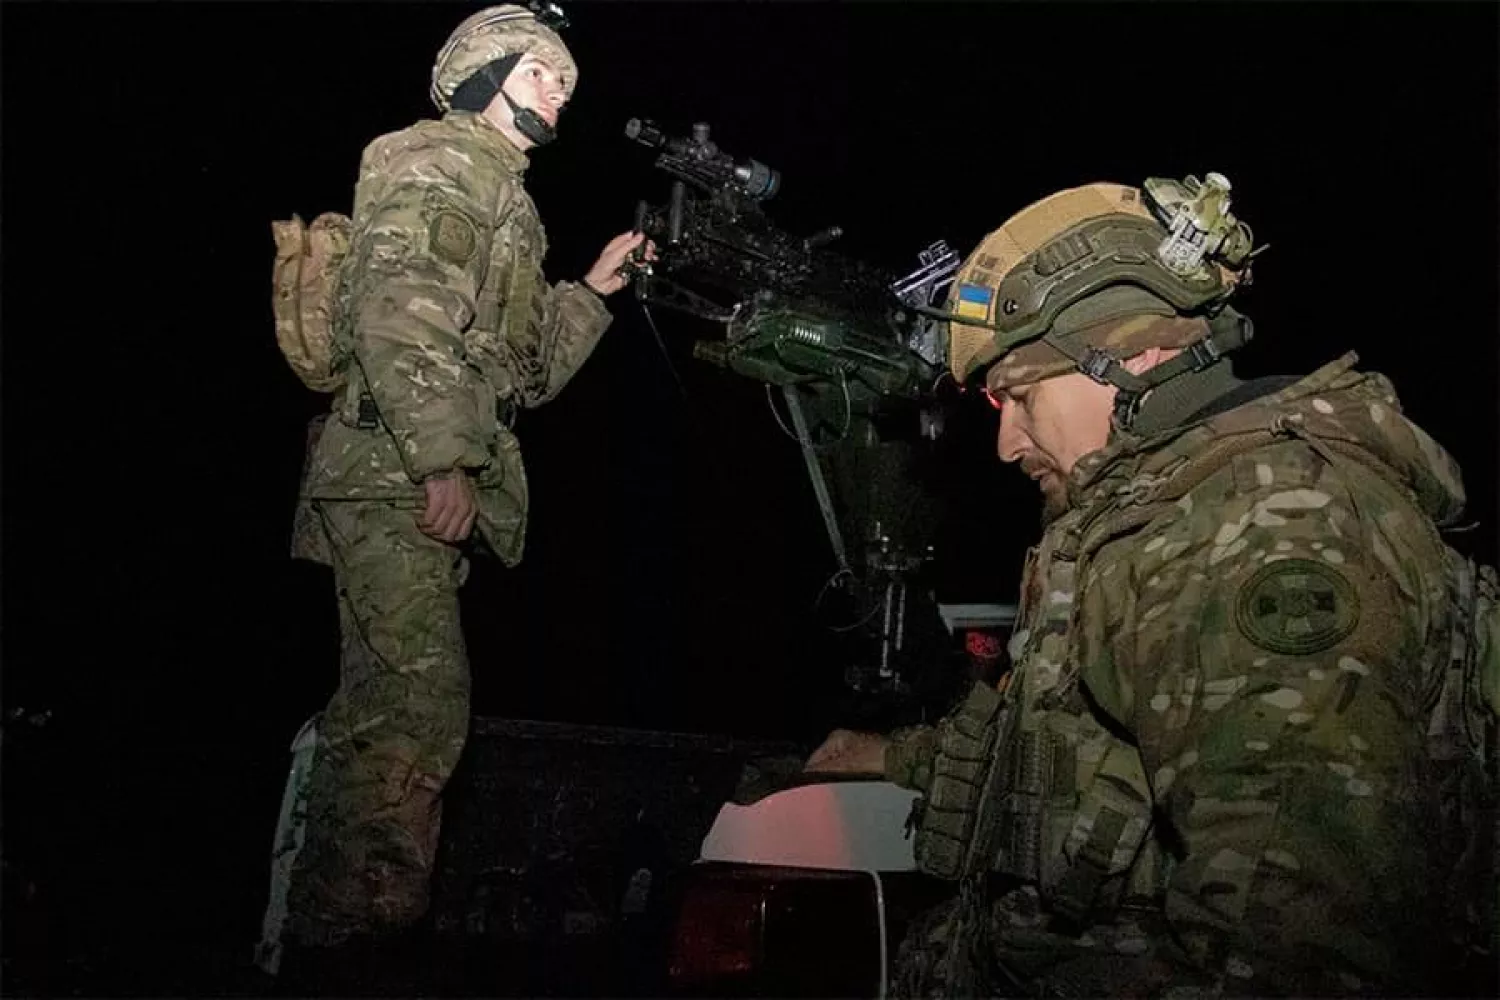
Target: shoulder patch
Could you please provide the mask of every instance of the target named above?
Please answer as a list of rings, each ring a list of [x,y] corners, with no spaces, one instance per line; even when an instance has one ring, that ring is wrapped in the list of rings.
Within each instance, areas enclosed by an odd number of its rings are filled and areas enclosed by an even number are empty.
[[[460,212],[450,209],[442,209],[433,216],[428,226],[429,250],[437,258],[460,267],[466,265],[475,255],[478,243],[477,231],[472,221]]]
[[[1358,623],[1360,612],[1359,599],[1354,587],[1332,567],[1306,559],[1284,559],[1264,565],[1242,585],[1236,599],[1235,617],[1238,628],[1254,644],[1275,653],[1290,655],[1306,655],[1332,647],[1350,634]]]

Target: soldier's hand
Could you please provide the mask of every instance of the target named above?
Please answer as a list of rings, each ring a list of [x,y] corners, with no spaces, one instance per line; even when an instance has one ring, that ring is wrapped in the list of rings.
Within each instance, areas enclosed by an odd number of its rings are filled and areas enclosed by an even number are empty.
[[[425,480],[425,509],[417,519],[419,530],[431,537],[447,543],[456,543],[468,537],[473,527],[477,513],[477,503],[473,484],[468,474],[462,470],[457,470]]]
[[[647,260],[655,260],[655,246],[642,233],[633,231],[621,234],[607,243],[596,261],[584,277],[584,283],[601,296],[607,296],[625,287],[629,279],[620,272],[631,253],[644,244],[644,255]]]
[[[833,731],[809,757],[804,766],[804,771],[870,774],[883,774],[885,753],[890,739],[879,734],[845,729],[838,729]]]

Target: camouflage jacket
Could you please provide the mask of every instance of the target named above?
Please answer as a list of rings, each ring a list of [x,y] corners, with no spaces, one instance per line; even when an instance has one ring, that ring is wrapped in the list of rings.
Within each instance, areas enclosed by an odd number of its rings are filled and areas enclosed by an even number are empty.
[[[553,398],[589,356],[612,319],[602,300],[581,283],[546,284],[541,267],[547,248],[543,226],[522,181],[528,158],[478,114],[456,112],[374,140],[363,153],[356,190],[350,253],[341,272],[336,350],[348,359],[349,380],[335,399],[331,416],[311,449],[302,492],[303,501],[370,499],[421,507],[426,477],[465,468],[479,486],[479,530],[503,559],[514,564],[522,555],[529,495],[520,447],[504,416],[513,407],[536,407]]]
[[[1462,833],[1437,792],[1445,777],[1429,759],[1430,717],[1445,683],[1456,616],[1438,527],[1458,517],[1464,501],[1459,469],[1438,444],[1403,416],[1388,379],[1356,371],[1352,354],[1281,391],[1145,439],[1123,436],[1079,462],[1069,482],[1073,503],[1029,554],[1008,682],[996,703],[982,767],[973,766],[974,720],[957,711],[938,724],[895,733],[885,762],[890,780],[927,792],[918,857],[935,855],[922,834],[964,815],[966,788],[977,803],[946,857],[997,886],[983,910],[1002,969],[1052,995],[1424,993],[1467,888],[1456,865]]]

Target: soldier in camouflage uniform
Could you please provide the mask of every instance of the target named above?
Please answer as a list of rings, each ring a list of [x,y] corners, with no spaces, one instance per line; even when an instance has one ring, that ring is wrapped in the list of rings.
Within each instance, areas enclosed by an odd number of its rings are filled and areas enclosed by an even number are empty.
[[[514,566],[522,555],[529,496],[520,445],[511,428],[516,410],[543,405],[558,394],[591,353],[611,319],[603,300],[627,283],[621,271],[631,252],[653,253],[639,233],[613,239],[581,281],[547,284],[540,268],[547,248],[543,227],[522,182],[530,148],[549,140],[579,74],[561,38],[526,7],[500,6],[476,13],[458,26],[435,61],[431,95],[443,116],[376,139],[364,150],[356,189],[350,252],[341,272],[335,347],[347,358],[347,379],[309,456],[298,517],[297,554],[332,565],[339,601],[343,651],[339,686],[317,722],[316,752],[299,810],[306,828],[290,874],[285,926],[293,945],[334,946],[412,927],[425,913],[439,830],[442,792],[464,748],[469,722],[470,679],[457,597],[468,566],[460,545],[472,541]]]
[[[1301,379],[1237,380],[1223,354],[1249,339],[1249,322],[1225,303],[1247,272],[1250,232],[1228,212],[1228,181],[1212,174],[1203,183],[1096,184],[1057,193],[1017,214],[970,255],[950,291],[950,364],[960,381],[979,381],[1001,409],[998,454],[1037,480],[1045,498],[1045,534],[1028,556],[1011,653],[1015,667],[999,688],[983,685],[939,723],[881,735],[836,730],[808,760],[809,770],[874,772],[924,793],[915,849],[922,868],[957,883],[956,899],[922,920],[901,949],[896,982],[904,995],[1177,996],[1224,995],[1425,995],[1473,988],[1448,981],[1469,942],[1492,926],[1493,793],[1478,763],[1485,730],[1470,642],[1474,584],[1495,581],[1446,545],[1438,529],[1454,524],[1465,502],[1460,473],[1450,455],[1405,416],[1387,378],[1358,370],[1352,353]]]

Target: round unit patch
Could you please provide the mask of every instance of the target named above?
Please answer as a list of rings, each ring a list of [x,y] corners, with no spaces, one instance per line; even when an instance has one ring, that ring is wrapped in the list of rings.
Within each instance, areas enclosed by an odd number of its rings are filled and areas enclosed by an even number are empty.
[[[477,247],[477,233],[474,225],[464,214],[446,208],[438,212],[429,223],[429,251],[440,259],[461,267],[466,264],[474,257]]]
[[[1268,564],[1260,569],[1241,587],[1236,602],[1236,622],[1242,634],[1258,646],[1276,653],[1294,655],[1314,653],[1334,646],[1352,632],[1359,620],[1359,600],[1353,586],[1335,570],[1321,563],[1303,559],[1285,559]]]

